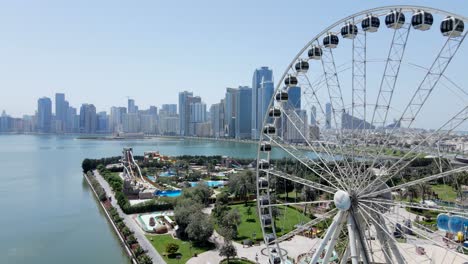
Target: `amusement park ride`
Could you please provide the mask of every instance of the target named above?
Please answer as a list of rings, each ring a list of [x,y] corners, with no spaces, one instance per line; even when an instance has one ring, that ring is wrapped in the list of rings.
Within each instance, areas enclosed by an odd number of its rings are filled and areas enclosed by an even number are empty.
[[[442,166],[416,178],[404,178],[403,171],[418,158],[428,140],[443,138],[466,125],[468,114],[468,93],[463,90],[453,93],[444,83],[455,71],[447,70],[457,54],[466,36],[465,24],[468,18],[460,15],[433,8],[416,6],[389,6],[362,11],[339,20],[316,35],[298,53],[290,63],[277,86],[264,120],[264,126],[259,143],[257,158],[257,207],[270,263],[353,263],[468,263],[466,236],[468,210],[452,205],[413,203],[395,195],[399,192],[437,180],[453,180],[459,177],[467,177],[468,164],[456,167]],[[419,120],[431,119],[432,113],[426,108],[437,99],[441,109],[454,109],[439,126],[400,157],[390,160],[385,157],[385,151],[392,148],[389,142],[398,133],[412,131]],[[331,208],[314,216],[309,222],[299,222],[292,231],[280,226],[288,220],[287,207],[302,208],[307,205],[313,206],[325,200],[331,203]],[[319,225],[324,231],[311,240],[307,252],[292,260],[283,244],[298,235],[316,230]],[[321,197],[322,201],[281,198],[279,191],[284,183],[284,194],[288,185],[310,189]],[[291,110],[289,90],[293,87],[301,87],[302,109],[316,109],[317,113],[309,112],[317,123],[309,125],[297,110]],[[323,129],[326,125],[327,140],[335,142],[333,148],[311,138],[308,131],[313,125]],[[434,230],[422,225],[415,211],[425,212],[427,222],[431,215],[437,216],[437,224]],[[304,140],[302,144],[293,144],[283,137],[284,124]],[[283,153],[291,160],[290,164],[270,158],[275,151]],[[419,75],[406,76],[403,67],[416,64]],[[340,120],[348,112],[353,117],[346,128]],[[411,45],[424,54],[414,58],[408,50]],[[384,41],[389,41],[389,50],[378,55]],[[373,152],[369,151],[370,139],[377,136],[381,139],[372,145]],[[381,63],[383,73],[376,78],[377,63]],[[392,117],[398,121],[398,126],[387,124]],[[331,111],[323,110],[326,101],[330,103]],[[338,65],[338,60],[347,61],[347,66]],[[421,63],[408,62],[411,58]],[[435,49],[433,43],[440,43]]]

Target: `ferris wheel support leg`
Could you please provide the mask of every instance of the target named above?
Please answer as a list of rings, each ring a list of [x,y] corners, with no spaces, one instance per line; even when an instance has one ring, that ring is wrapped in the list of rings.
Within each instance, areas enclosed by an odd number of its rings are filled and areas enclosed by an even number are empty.
[[[335,233],[339,233],[341,229],[338,227],[342,227],[341,226],[344,213],[345,212],[339,211],[337,215],[334,218],[327,231],[327,232],[324,237],[309,263],[309,264],[313,264],[317,263],[322,252],[324,250],[328,243],[333,243],[329,240],[336,235],[335,234]]]
[[[388,241],[385,237],[385,235],[384,231],[381,226],[377,225],[374,225],[374,226],[376,230],[377,239],[378,239],[381,245],[382,251],[386,261],[386,263],[393,263],[393,261],[390,256],[390,251],[388,243]],[[380,217],[378,217],[376,218],[380,220]]]
[[[357,230],[356,227],[354,220],[351,214],[349,214],[348,217],[347,221],[347,225],[349,237],[349,243],[350,255],[352,264],[358,264],[359,258],[356,242],[357,240],[355,232]]]

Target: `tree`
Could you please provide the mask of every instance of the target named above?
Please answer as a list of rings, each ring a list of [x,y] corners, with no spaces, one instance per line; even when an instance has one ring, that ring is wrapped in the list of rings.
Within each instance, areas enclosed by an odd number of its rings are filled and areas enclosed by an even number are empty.
[[[214,229],[214,225],[210,217],[199,211],[194,214],[192,214],[190,218],[190,222],[186,228],[186,232],[189,239],[202,244],[206,243],[213,233]]]
[[[132,232],[129,228],[125,226],[122,230],[122,234],[126,237],[132,234]]]
[[[219,251],[219,255],[227,258],[227,262],[229,263],[229,259],[232,257],[238,256],[237,255],[237,251],[231,241],[225,241],[225,242]]]
[[[226,232],[226,233],[231,235],[230,239],[235,238],[236,238],[238,233],[237,230],[238,226],[241,222],[241,216],[238,210],[236,208],[235,210],[231,210],[224,216],[222,220],[219,224],[226,229],[231,230]]]
[[[144,254],[139,257],[138,258],[138,263],[141,264],[151,264],[153,263],[151,259],[148,255]]]
[[[307,186],[303,188],[301,194],[301,198],[305,201],[312,201],[316,200],[316,198],[317,194],[315,190]],[[305,204],[304,211],[306,215],[307,213],[307,204]]]
[[[140,247],[142,246],[138,246],[134,249],[134,253],[137,257],[145,253],[145,251]]]
[[[129,235],[126,240],[129,245],[131,245],[137,242],[136,238],[132,235]]]
[[[186,229],[190,222],[191,222],[191,218],[194,214],[199,213],[203,209],[203,205],[200,204],[190,199],[185,198],[178,201],[177,205],[174,209],[174,218],[176,222],[179,227],[178,231],[178,235],[185,236],[186,236]]]
[[[419,187],[421,191],[422,201],[426,200],[426,194],[430,193],[431,191],[431,186],[426,182],[424,183],[419,184]]]
[[[168,255],[173,255],[177,253],[179,249],[179,245],[174,243],[167,243],[165,249],[166,249],[166,253],[170,254]]]
[[[417,197],[417,188],[413,185],[407,187],[407,193],[410,197],[410,202],[413,202],[413,199]]]
[[[248,217],[248,219],[251,219],[252,213],[253,215],[252,211],[252,207],[253,206],[249,205],[246,210],[246,213]]]

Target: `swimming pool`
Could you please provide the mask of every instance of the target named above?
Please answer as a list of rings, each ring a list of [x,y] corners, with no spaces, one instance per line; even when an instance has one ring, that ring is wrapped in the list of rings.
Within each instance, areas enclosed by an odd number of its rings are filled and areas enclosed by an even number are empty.
[[[167,171],[165,172],[161,172],[159,175],[159,176],[164,177],[170,177],[175,176],[177,175],[173,172],[171,171]]]
[[[148,179],[154,182],[156,181],[156,177],[154,176],[147,176]]]
[[[209,186],[207,187],[213,188],[222,187],[224,186],[226,182],[224,181],[213,181],[209,180],[211,181],[200,181],[205,184]],[[198,182],[190,182],[191,187],[194,187],[198,185],[200,183]]]
[[[156,195],[154,196],[167,197],[177,197],[181,195],[182,191],[183,190],[165,190],[163,191],[159,190],[154,193]]]

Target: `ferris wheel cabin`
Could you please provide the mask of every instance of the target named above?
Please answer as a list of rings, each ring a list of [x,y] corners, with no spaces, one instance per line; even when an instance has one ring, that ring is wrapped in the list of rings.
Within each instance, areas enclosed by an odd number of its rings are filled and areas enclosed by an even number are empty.
[[[343,38],[351,39],[355,38],[358,32],[358,29],[356,25],[350,23],[346,23],[341,29],[341,34]]]
[[[434,20],[432,14],[428,12],[422,11],[417,11],[412,17],[412,21],[411,21],[413,28],[418,30],[425,31],[429,29],[432,25]]]
[[[303,60],[298,60],[300,61],[295,64],[295,70],[300,73],[306,73],[308,71],[309,67],[309,63],[307,61]]]
[[[385,23],[388,28],[399,29],[404,25],[405,21],[405,17],[403,13],[396,11],[392,11],[386,15],[385,19]]]
[[[336,48],[339,42],[339,39],[337,35],[332,33],[328,33],[323,40],[323,45],[328,48]]]
[[[441,33],[445,36],[455,37],[459,36],[463,33],[464,29],[464,23],[462,20],[452,17],[449,16],[442,21],[440,27]]]
[[[310,48],[312,49],[309,49],[308,54],[309,59],[320,60],[322,55],[322,50],[319,46],[315,46],[315,45]]]
[[[370,15],[363,19],[362,23],[361,21],[361,26],[363,30],[363,31],[370,32],[377,32],[380,25],[380,21],[378,17],[371,15]]]
[[[289,74],[285,80],[284,82],[287,87],[296,86],[298,83],[298,81],[296,77],[292,75]]]

